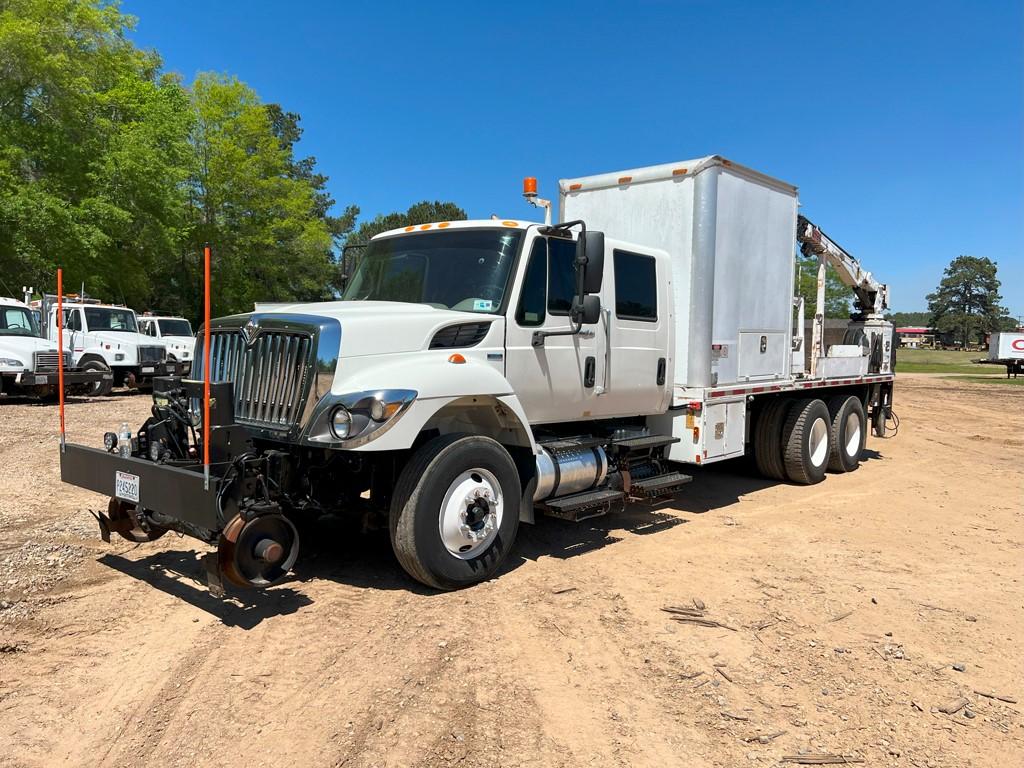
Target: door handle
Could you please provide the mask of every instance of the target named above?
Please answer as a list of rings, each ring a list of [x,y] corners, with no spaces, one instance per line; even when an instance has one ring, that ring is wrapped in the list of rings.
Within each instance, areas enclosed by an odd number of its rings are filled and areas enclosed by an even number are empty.
[[[593,388],[596,376],[596,360],[594,356],[589,356],[585,359],[584,380],[584,384],[585,388]]]

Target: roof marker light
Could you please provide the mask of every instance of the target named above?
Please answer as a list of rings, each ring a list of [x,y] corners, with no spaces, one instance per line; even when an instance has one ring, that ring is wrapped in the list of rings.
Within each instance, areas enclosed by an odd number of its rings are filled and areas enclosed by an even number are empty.
[[[506,220],[501,222],[503,226],[510,227],[519,227],[518,222],[514,221]]]
[[[415,229],[415,225],[411,225],[404,228],[404,231],[409,232],[414,230]]]
[[[619,177],[618,182],[620,184],[628,184],[633,181],[632,180],[632,176],[621,176],[623,177]]]
[[[686,167],[682,168],[673,169],[672,174],[673,176],[677,176],[686,175],[688,171]]]
[[[581,189],[583,185],[580,183],[574,183],[570,185],[569,190],[573,191]]]
[[[442,222],[437,225],[439,229],[440,228],[446,228],[450,226],[450,222]]]
[[[431,228],[432,224],[424,224],[419,226],[420,230],[427,230]]]

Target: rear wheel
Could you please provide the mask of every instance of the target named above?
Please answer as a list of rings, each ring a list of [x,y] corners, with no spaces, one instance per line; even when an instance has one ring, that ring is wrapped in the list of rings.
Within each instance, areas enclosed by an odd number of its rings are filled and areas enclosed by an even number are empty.
[[[866,418],[862,403],[857,397],[852,396],[846,397],[838,396],[829,400],[829,411],[832,417],[831,428],[831,448],[828,466],[829,471],[840,473],[854,471],[859,465],[860,457],[866,441]]]
[[[391,504],[389,525],[393,549],[402,567],[414,578],[428,586],[440,589],[457,589],[488,579],[495,573],[510,550],[517,532],[521,490],[518,471],[507,450],[491,438],[458,434],[436,437],[418,449],[400,474]]]
[[[824,479],[830,455],[830,434],[831,422],[828,409],[822,400],[814,399],[807,399],[794,402],[788,414],[783,428],[782,441],[786,476],[794,483],[809,485],[817,483]]]
[[[786,478],[782,449],[782,427],[791,404],[790,400],[778,399],[766,405],[759,415],[755,427],[754,451],[757,468],[764,477],[781,480]]]
[[[97,382],[87,385],[87,396],[107,396],[111,393],[113,386],[112,379],[105,378]],[[100,371],[108,374],[110,370],[106,364],[98,360],[91,360],[83,364],[82,369],[86,371],[93,372]]]

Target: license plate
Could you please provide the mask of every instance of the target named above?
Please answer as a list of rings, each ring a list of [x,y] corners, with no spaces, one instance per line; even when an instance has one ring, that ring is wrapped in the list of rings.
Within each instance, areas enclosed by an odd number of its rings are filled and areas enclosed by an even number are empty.
[[[33,378],[36,385],[44,385],[48,383],[48,377],[44,375],[37,375]]]
[[[124,500],[137,503],[140,501],[139,495],[140,491],[140,480],[139,476],[120,471],[116,471],[115,478],[115,497]]]
[[[154,367],[150,366],[146,367],[142,367],[141,369],[141,373],[144,374],[150,374],[154,373],[155,369]]]

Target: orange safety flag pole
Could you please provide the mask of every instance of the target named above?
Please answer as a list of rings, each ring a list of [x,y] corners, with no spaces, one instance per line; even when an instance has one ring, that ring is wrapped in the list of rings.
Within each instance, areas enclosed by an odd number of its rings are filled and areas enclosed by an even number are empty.
[[[63,453],[65,446],[65,405],[64,382],[64,368],[63,321],[62,304],[63,288],[62,269],[58,268],[57,273],[57,318],[58,374],[59,402],[60,436],[61,450]]]
[[[211,250],[208,243],[204,248],[204,275],[205,293],[204,316],[204,358],[203,371],[204,383],[203,420],[203,451],[204,473],[204,488],[209,491],[210,473],[210,374],[211,354],[210,343],[211,299],[210,283],[211,277]]]

